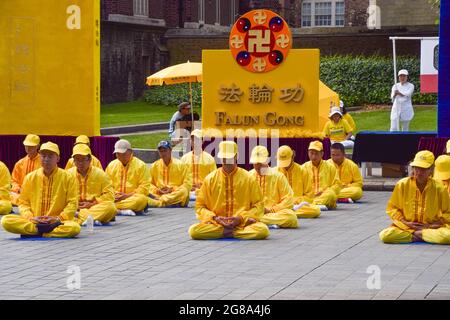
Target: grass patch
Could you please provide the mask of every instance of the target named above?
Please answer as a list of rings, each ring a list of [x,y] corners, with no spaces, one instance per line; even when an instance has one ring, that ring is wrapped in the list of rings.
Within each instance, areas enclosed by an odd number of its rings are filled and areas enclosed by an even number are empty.
[[[167,140],[168,138],[168,133],[166,132],[158,132],[156,133],[147,134],[133,135],[125,135],[120,137],[127,140],[131,143],[131,144],[133,148],[150,149],[156,149],[158,143],[162,140]]]
[[[390,109],[386,110],[367,111],[351,113],[352,116],[356,123],[357,128],[357,132],[362,131],[389,131],[390,127]],[[414,111],[415,115],[410,124],[410,131],[437,131],[437,111],[436,107],[419,107],[415,106]]]

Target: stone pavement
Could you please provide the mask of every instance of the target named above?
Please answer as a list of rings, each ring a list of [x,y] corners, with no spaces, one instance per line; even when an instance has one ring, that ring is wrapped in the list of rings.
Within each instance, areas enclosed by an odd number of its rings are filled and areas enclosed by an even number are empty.
[[[153,209],[150,216],[136,217],[118,217],[115,226],[96,227],[93,234],[89,234],[84,227],[78,239],[42,241],[18,240],[17,236],[0,230],[0,259],[3,272],[0,278],[0,300],[7,299],[450,299],[450,247],[424,244],[398,245],[385,245],[379,241],[378,232],[390,223],[384,211],[390,192],[366,192],[361,204],[340,204],[338,210],[325,212],[319,219],[301,221],[301,227],[296,230],[271,230],[270,239],[261,241],[191,241],[187,233],[189,225],[195,222],[194,208]],[[367,281],[378,273],[366,273],[370,265],[380,271],[381,289],[368,289]],[[67,283],[74,275],[74,266],[80,268],[80,289],[69,290]]]

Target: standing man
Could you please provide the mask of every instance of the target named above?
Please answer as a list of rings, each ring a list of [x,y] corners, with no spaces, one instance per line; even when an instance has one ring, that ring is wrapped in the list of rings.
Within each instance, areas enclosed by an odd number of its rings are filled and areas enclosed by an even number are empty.
[[[114,190],[110,179],[103,170],[91,165],[92,161],[92,156],[90,148],[84,144],[78,144],[74,146],[72,156],[75,166],[67,171],[72,177],[76,183],[78,194],[78,212],[76,215],[77,220],[80,225],[84,224],[90,214],[93,218],[96,224],[105,224],[112,220],[116,214],[116,208],[114,204]]]
[[[78,206],[76,185],[73,179],[65,170],[58,168],[59,156],[60,154],[58,145],[51,142],[43,143],[39,151],[41,162],[41,168],[30,173],[25,177],[23,184],[22,191],[19,198],[19,204],[20,216],[14,215],[7,215],[1,220],[2,225],[6,231],[27,236],[60,237],[75,237],[80,231],[80,226],[74,219],[74,215]]]
[[[158,151],[161,158],[153,163],[150,170],[150,180],[151,184],[150,189],[150,199],[148,199],[148,205],[152,207],[164,207],[174,205],[180,205],[184,207],[188,205],[189,201],[189,193],[192,187],[192,176],[188,167],[183,164],[180,160],[172,157],[172,147],[170,142],[164,140],[158,143]]]
[[[412,102],[412,96],[414,92],[414,85],[408,82],[408,78],[409,74],[407,70],[403,69],[398,72],[399,82],[393,85],[391,92],[391,97],[393,104],[390,117],[391,123],[390,131],[409,131],[409,125],[414,116],[414,112]]]
[[[264,213],[263,209],[264,205],[261,191],[256,182],[246,170],[237,166],[237,144],[232,141],[224,141],[219,144],[219,149],[218,156],[222,161],[223,166],[207,176],[198,194],[196,205],[196,214],[200,223],[192,225],[189,229],[189,235],[194,239],[216,239],[221,238],[258,239],[266,239],[269,235],[269,230],[266,224],[259,221]]]
[[[41,167],[39,153],[38,153],[40,142],[39,136],[32,134],[28,134],[23,142],[27,155],[16,163],[13,169],[12,176],[11,201],[13,205],[18,206],[18,200],[21,190],[22,184],[26,175],[31,172]]]
[[[89,137],[88,137],[85,135],[81,135],[77,137],[74,146],[75,146],[79,144],[83,144],[89,147],[90,149],[90,142]],[[92,157],[91,164],[94,166],[99,168],[103,170],[103,167],[99,159],[97,158],[93,155],[90,156]],[[73,167],[74,167],[74,161],[73,157],[69,159],[66,165],[65,170],[67,170]]]
[[[115,191],[115,205],[118,210],[116,214],[135,216],[137,212],[141,212],[147,207],[150,182],[149,171],[146,164],[138,158],[134,157],[130,142],[126,140],[122,139],[116,142],[114,152],[117,159],[110,162],[105,171],[111,180]]]
[[[433,171],[434,155],[430,151],[426,150],[417,153],[411,165],[413,170],[413,176],[401,179],[396,185],[387,206],[386,212],[394,222],[391,226],[381,231],[379,235],[381,240],[385,243],[396,243],[425,242],[439,244],[450,244],[450,198],[445,187],[439,182],[430,177]]]

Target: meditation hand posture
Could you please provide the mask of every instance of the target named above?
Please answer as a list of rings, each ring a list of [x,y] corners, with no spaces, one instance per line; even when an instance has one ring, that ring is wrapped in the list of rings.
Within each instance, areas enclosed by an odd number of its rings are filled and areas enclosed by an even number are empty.
[[[321,209],[317,206],[312,204],[313,202],[313,196],[311,180],[307,175],[307,172],[303,169],[301,165],[294,162],[294,158],[295,156],[293,151],[288,145],[280,146],[277,152],[277,163],[278,171],[286,177],[288,182],[294,193],[294,201],[293,209],[298,218],[316,218],[320,215]]]
[[[310,143],[308,150],[308,155],[310,160],[303,165],[303,168],[307,173],[312,183],[314,198],[313,203],[320,206],[321,210],[324,210],[336,208],[337,195],[340,193],[341,185],[335,166],[323,160],[323,144],[319,141],[314,141]]]
[[[228,238],[232,237],[242,239],[264,239],[268,237],[269,231],[267,225],[259,221],[263,214],[263,200],[261,190],[257,185],[256,182],[248,172],[244,169],[237,167],[237,144],[231,141],[224,141],[219,144],[219,150],[218,157],[222,160],[223,166],[210,174],[206,177],[198,194],[196,205],[196,214],[200,223],[191,226],[189,230],[190,236],[194,239],[207,239]]]
[[[413,169],[413,176],[401,179],[396,185],[387,206],[386,212],[391,218],[394,224],[380,232],[380,239],[386,243],[406,243],[420,241],[439,244],[450,244],[450,198],[444,186],[439,182],[431,178],[434,160],[434,154],[426,150],[417,153],[411,165]]]
[[[333,107],[330,112],[329,115],[330,120],[327,121],[324,127],[323,131],[324,135],[330,139],[332,143],[338,142],[343,144],[344,148],[353,148],[354,143],[351,139],[352,135],[353,135],[352,130],[350,126],[347,121],[342,118],[342,114],[339,107]]]
[[[0,161],[0,215],[6,215],[12,212],[12,207],[10,195],[11,181],[11,177],[8,169],[4,163]]]
[[[40,143],[40,139],[38,135],[28,134],[23,142],[27,155],[23,158],[18,161],[15,165],[12,172],[12,177],[11,200],[12,204],[16,206],[18,205],[18,200],[21,190],[24,179],[27,174],[41,167],[39,154],[38,153]]]
[[[437,158],[435,162],[434,179],[442,183],[447,190],[450,197],[450,156],[446,155],[442,155]]]
[[[4,217],[1,222],[5,230],[9,232],[29,236],[37,235],[45,237],[75,237],[80,231],[80,226],[74,219],[74,215],[77,208],[77,193],[75,181],[66,171],[57,167],[59,160],[59,147],[55,144],[51,142],[43,143],[39,151],[42,168],[29,173],[25,178],[19,200],[20,216],[14,215],[8,215]]]
[[[407,70],[403,69],[398,72],[399,82],[393,85],[391,92],[391,97],[393,104],[390,117],[391,123],[390,131],[409,131],[409,125],[414,116],[414,112],[412,102],[412,97],[414,90],[414,85],[408,82],[408,78],[409,74]]]
[[[150,170],[150,179],[151,183],[150,190],[150,197],[148,200],[148,205],[152,207],[164,207],[174,205],[188,206],[189,200],[189,193],[192,187],[192,176],[188,167],[182,164],[180,160],[172,157],[172,147],[170,141],[161,141],[158,145],[158,151],[161,158],[153,163]]]
[[[134,156],[131,145],[127,140],[122,139],[116,142],[114,152],[116,155],[117,159],[112,161],[107,167],[105,172],[111,180],[115,191],[115,205],[118,210],[117,214],[134,216],[137,212],[141,212],[147,207],[150,184],[149,170],[144,162]]]
[[[78,144],[74,146],[72,156],[75,166],[67,171],[76,182],[78,193],[78,213],[76,214],[77,222],[82,226],[85,222],[90,214],[93,217],[95,224],[102,224],[107,223],[115,217],[117,211],[114,202],[114,190],[110,179],[103,170],[91,165],[92,159],[91,149],[86,144]]]
[[[346,158],[345,155],[345,150],[342,144],[338,143],[334,143],[331,147],[331,159],[327,160],[330,164],[334,165],[337,171],[340,182],[341,180],[342,188],[338,195],[338,202],[348,202],[352,203],[362,197],[363,192],[362,188],[363,184],[362,176],[358,167],[353,161]]]
[[[186,154],[181,158],[181,162],[188,167],[188,169],[191,173],[192,178],[193,182],[190,194],[190,199],[195,201],[196,195],[202,184],[206,176],[210,173],[217,169],[217,167],[214,159],[211,155],[206,152],[202,150],[202,131],[197,129],[192,131],[191,136],[191,149],[192,151]]]
[[[74,146],[81,144],[85,145],[89,147],[90,147],[90,142],[89,138],[85,135],[81,135],[76,138],[76,140]],[[93,155],[91,155],[91,165],[92,165],[102,170],[103,170],[103,167],[99,159],[97,158]],[[65,167],[65,170],[68,170],[74,167],[74,160],[72,156],[68,161]]]
[[[268,150],[263,146],[256,146],[252,151],[250,161],[253,165],[254,169],[249,172],[251,174],[261,189],[263,194],[264,214],[260,219],[260,221],[270,226],[271,225],[277,226],[283,228],[298,228],[298,222],[296,214],[292,209],[294,202],[294,193],[285,176],[274,168],[275,169],[270,168],[268,164],[269,158]]]

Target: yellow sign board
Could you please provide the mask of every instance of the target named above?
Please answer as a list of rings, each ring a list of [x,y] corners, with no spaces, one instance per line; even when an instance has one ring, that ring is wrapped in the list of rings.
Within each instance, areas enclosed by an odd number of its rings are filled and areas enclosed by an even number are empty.
[[[18,0],[0,0],[0,134],[24,134],[31,133],[45,135],[99,135],[100,91],[100,1],[84,0],[48,0],[40,1]]]

